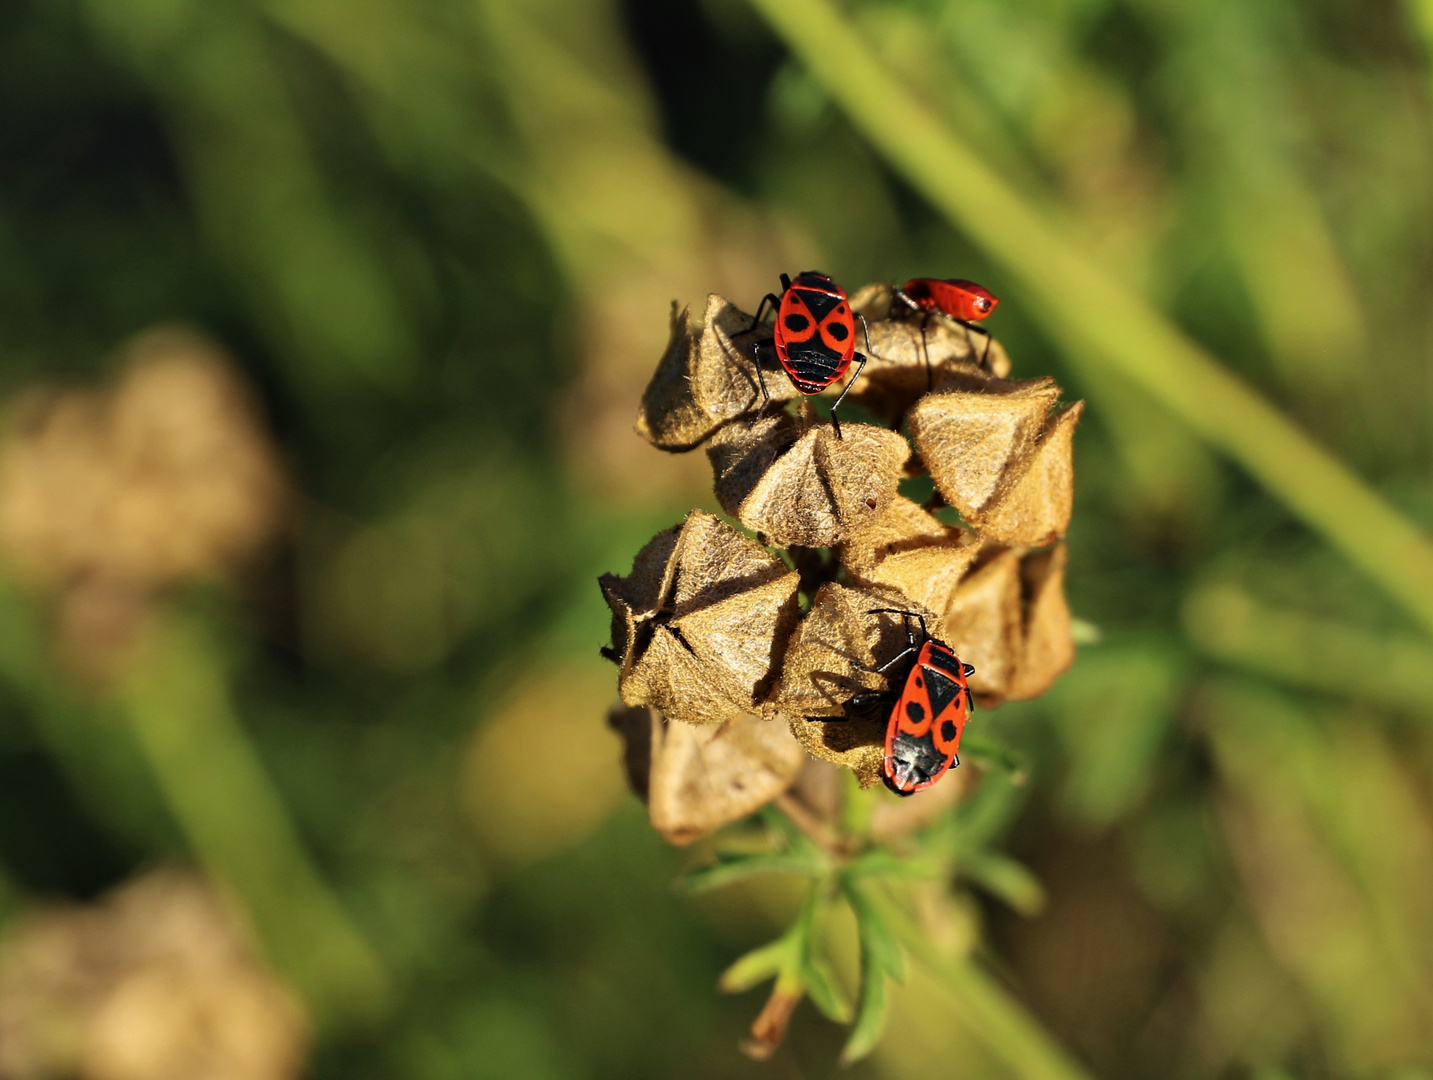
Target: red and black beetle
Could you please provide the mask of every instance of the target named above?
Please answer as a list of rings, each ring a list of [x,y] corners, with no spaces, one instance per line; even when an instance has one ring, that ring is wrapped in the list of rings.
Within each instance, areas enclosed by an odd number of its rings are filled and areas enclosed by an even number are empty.
[[[900,688],[854,695],[847,704],[848,715],[858,714],[889,705],[882,771],[884,783],[898,795],[908,796],[933,786],[949,769],[959,764],[957,753],[961,737],[974,705],[967,679],[976,669],[960,660],[949,646],[929,635],[923,615],[898,609],[874,609],[867,614],[899,614],[904,618],[909,646],[875,671],[889,674],[890,686]],[[923,640],[919,645],[910,624],[913,617],[919,623]]]
[[[998,298],[976,283],[960,279],[915,278],[892,291],[892,317],[895,317],[895,304],[901,304],[912,313],[922,314],[926,323],[932,316],[943,315],[952,319],[970,331],[985,334],[986,342],[981,361],[983,367],[988,355],[990,340],[989,330],[974,324],[991,315],[999,303]],[[929,358],[927,354],[927,366],[929,375]],[[925,322],[921,329],[924,337]]]
[[[852,311],[846,292],[825,275],[809,270],[798,275],[794,281],[785,274],[781,275],[782,293],[765,295],[745,333],[754,332],[761,323],[768,302],[776,309],[777,316],[771,341],[758,341],[754,347],[757,373],[764,399],[770,401],[761,372],[760,349],[773,344],[779,362],[799,392],[806,395],[818,394],[842,378],[855,360],[858,369],[832,406],[831,421],[838,439],[841,435],[836,411],[866,363],[866,356],[855,351],[855,322],[858,318],[866,332],[866,346],[870,350],[869,336],[864,317]]]

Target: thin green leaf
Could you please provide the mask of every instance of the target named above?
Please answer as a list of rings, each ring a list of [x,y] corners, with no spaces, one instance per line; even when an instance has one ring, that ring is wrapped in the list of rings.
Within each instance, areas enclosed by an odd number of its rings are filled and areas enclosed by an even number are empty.
[[[855,1024],[840,1056],[840,1064],[848,1065],[868,1055],[877,1043],[884,1029],[889,1003],[884,971],[872,968],[863,970],[861,1002]]]
[[[897,981],[904,979],[904,957],[900,946],[888,927],[884,915],[864,886],[849,878],[843,880],[843,889],[857,919],[863,966],[870,965],[888,974]]]
[[[854,1011],[852,1003],[825,959],[812,949],[805,958],[802,973],[807,993],[813,1003],[829,1020],[844,1024],[850,1022]]]
[[[900,856],[886,848],[874,848],[856,857],[846,868],[845,874],[855,877],[869,877],[874,876],[908,878],[934,878],[942,876],[945,868],[940,861],[925,857]]]
[[[964,856],[959,865],[961,873],[1007,903],[1013,909],[1023,915],[1032,916],[1039,913],[1045,905],[1046,895],[1042,884],[1027,867],[1004,855],[989,851],[976,851]]]
[[[778,974],[788,964],[796,946],[796,942],[789,932],[778,939],[745,954],[725,970],[719,978],[718,985],[723,992],[740,993]]]
[[[904,958],[900,946],[892,934],[879,907],[863,885],[854,876],[842,875],[841,886],[856,918],[861,951],[861,1000],[855,1025],[841,1056],[842,1064],[848,1064],[868,1054],[879,1039],[884,1026],[888,1003],[886,981],[888,976],[900,982],[904,975]]]
[[[678,881],[677,886],[682,892],[695,893],[717,889],[757,875],[780,873],[813,876],[821,874],[824,869],[818,859],[808,854],[793,854],[777,853],[721,858],[713,865],[695,871]]]

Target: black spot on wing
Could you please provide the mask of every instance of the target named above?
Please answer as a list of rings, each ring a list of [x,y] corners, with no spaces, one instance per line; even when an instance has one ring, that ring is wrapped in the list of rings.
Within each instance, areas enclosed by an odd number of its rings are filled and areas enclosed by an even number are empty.
[[[784,322],[787,329],[794,333],[800,333],[806,330],[810,323],[809,319],[804,315],[798,312],[792,312],[786,316]]]
[[[909,700],[906,704],[906,715],[912,722],[918,724],[925,719],[925,709],[920,703],[914,700]]]
[[[826,331],[835,341],[845,341],[849,335],[849,331],[842,321],[834,321],[826,326]]]
[[[940,731],[941,741],[945,743],[953,742],[956,739],[958,732],[957,726],[953,720],[947,719],[941,724]]]

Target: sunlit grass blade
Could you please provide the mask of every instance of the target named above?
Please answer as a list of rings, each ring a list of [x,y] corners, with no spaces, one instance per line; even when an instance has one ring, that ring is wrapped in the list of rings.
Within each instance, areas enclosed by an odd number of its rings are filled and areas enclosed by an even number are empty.
[[[1309,526],[1320,533],[1428,629],[1433,631],[1433,541],[1334,456],[1327,451],[1062,233],[985,163],[875,59],[868,44],[828,0],[752,0],[754,6],[892,166],[953,223],[1020,281],[1033,314],[1043,322],[1055,340],[1089,352],[1144,389],[1206,443],[1231,457]]]
[[[1407,635],[1382,634],[1352,626],[1343,621],[1263,604],[1233,583],[1207,585],[1189,593],[1183,606],[1183,621],[1190,638],[1203,653],[1231,665],[1298,687],[1357,699],[1433,718],[1433,648],[1423,639]]]

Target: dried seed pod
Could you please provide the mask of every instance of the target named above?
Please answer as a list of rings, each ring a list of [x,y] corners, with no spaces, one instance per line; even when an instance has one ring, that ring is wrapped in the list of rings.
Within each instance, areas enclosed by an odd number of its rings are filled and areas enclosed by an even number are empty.
[[[668,842],[682,846],[744,817],[768,803],[792,784],[808,758],[785,724],[747,713],[721,726],[698,727],[665,721],[656,709],[614,709],[608,720],[623,735],[629,772],[635,787],[647,801],[652,825]],[[645,756],[648,766],[639,777],[633,772]]]
[[[944,637],[940,617],[890,589],[850,588],[830,582],[822,585],[787,649],[780,679],[771,695],[768,712],[788,716],[792,732],[812,756],[853,769],[863,787],[880,782],[886,723],[877,717],[846,718],[847,703],[857,692],[888,689],[887,680],[874,669],[908,646],[899,618],[877,618],[869,613],[876,608],[896,608],[924,614],[930,635]]]
[[[869,527],[895,499],[910,448],[902,436],[886,429],[857,424],[844,425],[842,439],[837,439],[831,426],[778,415],[728,427],[708,450],[715,475],[715,492],[722,507],[749,528],[781,546],[828,547]]]
[[[731,340],[749,327],[752,317],[716,294],[709,295],[703,326],[694,326],[688,309],[678,314],[674,303],[670,342],[642,398],[636,425],[637,433],[657,447],[676,452],[692,450],[731,419],[758,408],[764,403],[753,351],[754,335]],[[798,392],[778,370],[775,377],[764,380],[771,399],[780,402],[800,396]]]
[[[605,575],[598,581],[613,612],[613,646],[606,654],[620,664],[619,687],[624,704],[653,704],[672,719],[696,723],[721,723],[757,709],[781,656],[781,648],[799,616],[796,598],[799,577],[759,546],[711,514],[693,510],[682,525],[659,534],[638,553],[630,576]]]
[[[971,520],[984,537],[1023,547],[1043,547],[1063,538],[1068,528],[1073,506],[1073,434],[1084,407],[1084,402],[1078,402],[1049,419],[1023,473],[999,500],[986,508],[979,521]]]
[[[1008,699],[1021,700],[1035,697],[1045,692],[1074,661],[1075,649],[1071,633],[1071,617],[1065,595],[1064,584],[1068,553],[1064,544],[1049,550],[1026,555],[1022,562],[1021,571],[1025,601],[1023,644],[1018,665],[1007,691]]]
[[[1006,696],[1015,673],[1023,641],[1020,564],[1019,554],[1011,549],[987,549],[983,562],[957,587],[944,611],[945,640],[963,661],[974,665],[976,672],[969,677],[969,687],[986,704],[996,704]]]
[[[1082,402],[1051,417],[1048,412],[1059,398],[1059,388],[1049,379],[1020,382],[990,382],[982,387],[931,395],[919,402],[910,413],[911,430],[917,447],[943,497],[986,538],[1023,546],[1044,546],[1062,537],[1068,525],[1073,493],[1072,436],[1083,407]]]
[[[980,552],[980,541],[969,533],[943,523],[910,500],[898,495],[879,519],[871,527],[843,545],[840,559],[854,583],[893,588],[930,610],[943,611],[957,585]]]
[[[1052,378],[1015,382],[991,382],[927,396],[911,410],[910,423],[914,441],[944,500],[968,520],[974,520],[1013,483],[1012,469],[1019,471],[1034,448],[1048,413],[1061,394]]]

